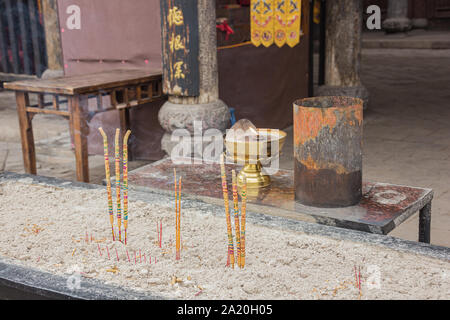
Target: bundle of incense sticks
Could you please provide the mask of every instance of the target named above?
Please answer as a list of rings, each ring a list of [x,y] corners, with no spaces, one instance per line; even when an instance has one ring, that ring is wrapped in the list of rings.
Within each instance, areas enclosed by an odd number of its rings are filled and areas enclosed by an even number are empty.
[[[127,239],[128,217],[128,140],[131,133],[131,132],[132,131],[128,130],[125,135],[123,139],[123,207],[124,229],[124,235],[125,239],[124,240],[125,246],[127,243]]]
[[[116,129],[115,142],[115,165],[116,187],[117,218],[119,241],[122,241],[121,233],[122,223],[121,196],[120,167],[120,146],[119,142],[120,134],[120,129]],[[128,214],[128,139],[132,131],[128,130],[125,135],[123,141],[123,191],[124,195],[123,206],[124,219],[125,245],[127,242]],[[113,241],[115,241],[114,220],[114,212],[112,199],[111,182],[108,146],[108,140],[106,135],[102,128],[98,128],[103,138],[104,148],[105,169],[107,185],[108,203],[108,208],[110,219]]]
[[[103,138],[104,148],[104,153],[105,169],[107,186],[108,204],[108,209],[109,213],[112,232],[112,236],[114,242],[115,239],[114,226],[114,216],[111,191],[110,169],[109,165],[108,146],[108,142],[107,137],[105,133],[101,127],[100,126],[99,130]]]
[[[239,212],[238,196],[237,187],[236,175],[235,170],[232,170],[232,180],[233,202],[234,207],[235,227],[235,235],[236,239],[237,255],[237,261],[238,267],[241,267],[241,250],[240,233]]]
[[[244,183],[242,187],[241,194],[242,203],[241,208],[241,259],[241,263],[240,267],[243,268],[245,267],[245,238],[246,218],[246,210],[247,190],[247,182],[245,177],[244,179]]]
[[[236,174],[234,170],[232,170],[232,181],[233,203],[234,216],[235,220],[236,254],[237,264],[239,268],[244,268],[245,264],[245,241],[246,219],[247,186],[246,178],[245,177],[241,192],[241,197],[242,201],[241,208],[241,214],[239,214],[239,199]],[[226,216],[228,239],[227,266],[231,265],[233,269],[235,260],[234,253],[234,248],[231,221],[231,217],[229,211],[229,204],[227,182],[224,160],[224,156],[222,153],[220,160],[222,183],[222,189],[223,193]]]
[[[231,220],[229,210],[229,204],[228,191],[226,174],[224,160],[224,155],[222,154],[220,158],[221,174],[222,183],[222,187],[224,202],[226,218],[227,228],[228,242],[227,261],[227,265],[230,264],[234,269],[234,245],[232,231]]]
[[[157,221],[157,229],[158,243],[160,249],[162,246],[162,220],[158,223]]]
[[[118,227],[119,241],[121,241],[121,196],[120,175],[120,147],[119,143],[120,129],[116,129],[115,142],[115,165],[116,187],[116,201],[117,219]]]
[[[180,234],[181,228],[180,226],[181,222],[181,196],[182,180],[180,176],[178,190],[177,192],[177,185],[176,170],[174,167],[174,176],[175,194],[175,198],[176,220],[176,225],[175,223],[176,229],[176,260],[180,260],[180,254],[181,244],[180,246],[181,238]]]

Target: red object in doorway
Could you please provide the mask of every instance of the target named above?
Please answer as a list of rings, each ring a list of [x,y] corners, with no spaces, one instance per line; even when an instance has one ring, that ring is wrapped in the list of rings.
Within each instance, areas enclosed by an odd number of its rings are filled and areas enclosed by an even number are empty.
[[[234,33],[233,29],[229,26],[226,20],[221,23],[216,25],[216,28],[224,32],[226,32],[226,36],[225,40],[228,40],[230,34],[234,34]]]

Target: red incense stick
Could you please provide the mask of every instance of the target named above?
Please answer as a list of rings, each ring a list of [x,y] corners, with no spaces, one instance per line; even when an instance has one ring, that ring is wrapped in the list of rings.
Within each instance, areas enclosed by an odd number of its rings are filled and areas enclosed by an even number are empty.
[[[134,259],[136,265],[136,250],[134,253]]]
[[[110,256],[108,246],[106,246],[108,257],[109,260],[110,258]]]
[[[139,249],[139,253],[140,263],[142,263],[141,249]]]
[[[116,253],[117,261],[119,261],[119,258],[117,248],[115,248]]]
[[[102,254],[99,244],[97,244],[98,246],[98,250],[101,257],[102,255]]]
[[[146,263],[146,254],[144,252],[144,263]]]
[[[126,250],[129,263],[130,261],[131,263],[129,255],[128,250]]]
[[[359,266],[358,270],[359,268],[358,275],[359,289],[360,291],[361,289],[361,275],[360,268]]]

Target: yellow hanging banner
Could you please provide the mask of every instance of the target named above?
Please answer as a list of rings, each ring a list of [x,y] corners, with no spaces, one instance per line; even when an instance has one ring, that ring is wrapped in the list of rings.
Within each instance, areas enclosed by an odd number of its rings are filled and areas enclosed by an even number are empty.
[[[294,47],[296,45],[300,42],[300,36],[301,14],[301,0],[286,0],[288,3],[286,11],[286,30],[287,38],[286,42],[290,47]]]
[[[282,47],[286,42],[286,33],[287,5],[287,0],[275,0],[274,17],[274,38],[275,36],[274,42],[278,47]]]
[[[252,43],[256,46],[263,44],[266,48],[273,44],[274,40],[273,34],[274,30],[274,25],[273,21],[274,16],[273,7],[275,0],[251,0],[251,33]]]
[[[252,42],[256,47],[262,44],[267,47],[275,43],[278,47],[282,47],[286,43],[292,48],[300,42],[301,8],[301,0],[251,0],[251,38]]]

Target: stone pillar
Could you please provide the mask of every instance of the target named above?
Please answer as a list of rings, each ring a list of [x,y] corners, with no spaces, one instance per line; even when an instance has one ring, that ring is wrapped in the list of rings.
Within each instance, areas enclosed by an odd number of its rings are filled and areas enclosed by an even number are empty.
[[[387,19],[383,22],[382,26],[387,33],[404,32],[409,30],[413,27],[411,21],[408,17],[408,0],[389,0],[388,4],[388,8]]]
[[[369,95],[367,89],[361,84],[360,75],[361,54],[362,40],[361,36],[362,32],[362,20],[363,14],[362,1],[358,0],[344,0],[340,1],[326,1],[326,8],[325,47],[325,85],[319,87],[316,96],[348,96],[360,98],[364,101],[364,108],[368,108],[368,99]]]
[[[58,15],[57,0],[43,0],[42,3],[46,44],[47,59],[48,69],[43,73],[42,78],[51,78],[61,76],[63,76],[63,63],[61,43]]]
[[[168,100],[161,108],[158,116],[160,124],[166,131],[161,143],[163,150],[170,155],[170,153],[176,142],[171,142],[171,133],[177,129],[187,129],[192,135],[194,132],[194,121],[202,121],[202,131],[214,128],[223,131],[230,126],[230,113],[228,108],[224,102],[219,99],[218,72],[217,55],[216,14],[215,2],[210,0],[196,0],[189,4],[197,3],[198,25],[198,58],[198,75],[193,75],[194,79],[198,77],[198,95],[192,96],[177,93],[176,90],[168,90]],[[163,29],[163,56],[168,54],[167,49],[164,43],[173,36],[164,34],[170,31],[164,29],[164,22],[162,23]],[[189,43],[189,47],[195,47],[196,44]],[[162,0],[168,2],[173,4],[173,1]],[[164,64],[163,69],[169,67]],[[164,15],[160,18],[165,19]],[[162,80],[166,82],[167,78]]]

